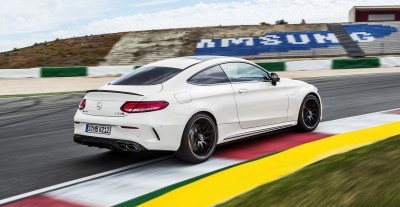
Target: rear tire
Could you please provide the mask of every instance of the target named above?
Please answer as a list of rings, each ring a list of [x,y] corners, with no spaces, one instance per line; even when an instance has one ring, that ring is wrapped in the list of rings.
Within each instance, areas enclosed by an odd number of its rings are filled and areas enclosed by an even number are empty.
[[[321,114],[321,105],[319,100],[315,95],[309,94],[304,99],[301,105],[299,113],[298,118],[297,128],[302,131],[312,131],[319,125]]]
[[[182,137],[181,144],[179,148],[175,153],[176,157],[181,160],[193,163],[200,163],[208,160],[215,150],[218,138],[218,132],[217,127],[215,123],[212,118],[208,114],[200,113],[193,116],[188,122],[185,127]]]

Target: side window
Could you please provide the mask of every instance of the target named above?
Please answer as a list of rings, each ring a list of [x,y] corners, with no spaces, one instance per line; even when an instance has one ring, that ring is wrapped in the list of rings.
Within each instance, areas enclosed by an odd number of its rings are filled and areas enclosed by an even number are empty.
[[[244,63],[227,63],[221,65],[222,68],[228,77],[231,82],[240,82],[255,81],[259,81],[262,79],[269,79],[269,76],[267,72],[250,64]]]
[[[228,78],[221,68],[220,66],[215,66],[200,72],[188,80],[189,83],[198,84],[214,84],[225,83],[229,83],[229,79]]]

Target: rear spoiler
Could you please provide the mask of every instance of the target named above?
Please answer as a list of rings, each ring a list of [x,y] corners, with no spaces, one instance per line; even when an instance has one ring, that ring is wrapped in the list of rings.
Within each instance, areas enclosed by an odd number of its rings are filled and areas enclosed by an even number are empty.
[[[134,93],[121,91],[105,90],[89,90],[85,92],[87,93],[100,92],[115,93],[126,94],[140,96],[144,96],[141,94]]]

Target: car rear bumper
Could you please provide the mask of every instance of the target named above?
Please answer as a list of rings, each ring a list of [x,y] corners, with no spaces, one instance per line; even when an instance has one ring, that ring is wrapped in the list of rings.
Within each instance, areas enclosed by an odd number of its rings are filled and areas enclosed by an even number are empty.
[[[146,148],[139,144],[135,142],[126,140],[111,139],[88,136],[80,135],[75,134],[73,138],[76,143],[89,146],[90,147],[106,148],[111,150],[130,151],[137,152],[147,150]]]
[[[79,135],[83,137],[91,137],[102,138],[102,140],[116,140],[132,142],[140,145],[149,150],[160,150],[175,151],[179,148],[183,131],[189,116],[179,115],[171,113],[166,110],[154,111],[155,112],[133,114],[123,117],[110,117],[86,115],[78,111],[74,118],[74,135]],[[110,134],[106,134],[88,133],[86,129],[87,124],[91,124],[106,125],[111,127]],[[124,126],[135,127],[133,128],[124,128]]]

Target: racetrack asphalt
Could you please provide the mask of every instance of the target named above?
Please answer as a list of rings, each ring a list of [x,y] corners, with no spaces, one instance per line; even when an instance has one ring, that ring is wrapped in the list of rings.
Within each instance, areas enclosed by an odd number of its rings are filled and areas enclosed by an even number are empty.
[[[83,94],[49,96],[0,99],[0,187],[0,199],[1,199],[68,181],[114,169],[135,163],[170,154],[170,152],[152,152],[117,154],[104,149],[91,148],[76,144],[72,141],[73,129],[73,117]],[[324,110],[323,121],[325,121],[400,107],[400,73],[393,73],[389,74],[379,74],[333,77],[313,78],[301,79],[317,86],[322,97]]]

